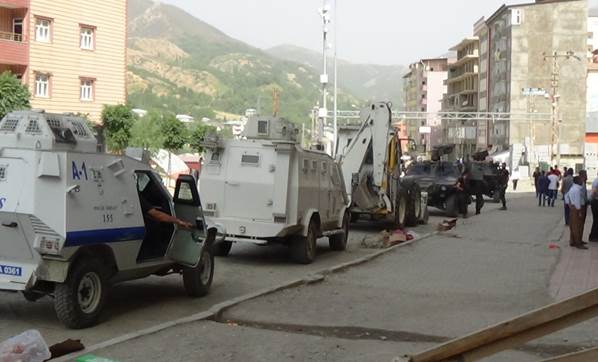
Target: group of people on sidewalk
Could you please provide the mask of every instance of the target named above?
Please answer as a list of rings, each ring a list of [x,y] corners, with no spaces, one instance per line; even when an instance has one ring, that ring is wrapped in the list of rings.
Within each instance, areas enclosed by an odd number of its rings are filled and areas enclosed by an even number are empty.
[[[564,176],[559,172],[557,165],[547,173],[537,168],[534,173],[534,177],[536,189],[536,195],[538,199],[538,206],[549,206],[553,207],[558,196],[559,184],[562,184],[560,189],[564,202],[564,215],[565,223],[570,229],[570,246],[584,250],[588,249],[587,243],[583,241],[584,228],[587,216],[587,208],[591,207],[593,218],[592,229],[589,236],[589,242],[598,242],[598,176],[592,183],[592,187],[589,194],[586,186],[588,178],[586,170],[581,170],[575,177],[573,169],[564,169]]]
[[[543,206],[555,207],[555,203],[558,196],[559,183],[562,177],[561,171],[560,171],[557,166],[551,167],[548,172],[536,168],[536,169],[533,175],[535,184],[536,194],[538,201],[538,206]],[[565,174],[570,171],[572,175],[573,169],[565,170]]]

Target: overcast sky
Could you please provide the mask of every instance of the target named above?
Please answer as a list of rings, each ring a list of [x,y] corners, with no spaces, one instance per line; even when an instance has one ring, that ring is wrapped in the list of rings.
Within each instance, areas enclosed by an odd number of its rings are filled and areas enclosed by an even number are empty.
[[[499,0],[338,0],[338,56],[354,62],[385,64],[408,64],[420,58],[444,54],[462,38],[471,34],[474,23],[483,16],[489,17],[504,3],[510,4],[534,1],[532,0],[511,1]],[[177,5],[204,21],[218,28],[233,37],[260,48],[266,48],[282,44],[292,44],[316,50],[321,49],[321,18],[317,11],[322,5],[322,0],[162,0],[166,2]],[[598,6],[598,0],[589,0],[591,6]]]

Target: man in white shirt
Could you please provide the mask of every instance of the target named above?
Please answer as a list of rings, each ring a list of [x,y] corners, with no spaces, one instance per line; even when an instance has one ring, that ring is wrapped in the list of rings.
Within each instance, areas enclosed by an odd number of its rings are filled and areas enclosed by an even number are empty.
[[[587,249],[582,240],[583,236],[583,213],[582,208],[586,206],[583,205],[583,195],[584,189],[581,185],[583,180],[577,175],[574,179],[574,183],[565,196],[565,202],[569,205],[570,211],[570,246],[580,249]]]
[[[558,183],[560,178],[557,174],[553,172],[553,173],[549,174],[548,177],[550,183],[548,188],[549,190],[549,204],[552,208],[553,207],[555,206],[555,202],[558,195]]]

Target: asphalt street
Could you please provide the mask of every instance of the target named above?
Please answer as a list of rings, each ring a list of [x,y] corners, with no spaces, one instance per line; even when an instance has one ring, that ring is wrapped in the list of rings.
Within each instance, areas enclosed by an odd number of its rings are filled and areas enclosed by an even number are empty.
[[[433,345],[526,312],[555,301],[549,290],[549,282],[561,255],[563,235],[561,208],[537,209],[532,196],[521,194],[511,198],[509,211],[499,211],[497,205],[488,204],[482,215],[461,221],[456,229],[397,249],[373,261],[326,277],[323,282],[289,289],[248,301],[230,309],[214,320],[185,324],[101,350],[95,354],[123,361],[137,361],[151,359],[157,361],[180,361],[198,359],[226,361],[291,361],[302,360],[325,361],[390,361],[395,357],[428,348]],[[598,330],[598,322],[593,320],[527,345],[492,357],[488,361],[535,361],[541,358],[574,351],[598,344],[594,330]]]
[[[376,250],[360,248],[361,240],[366,236],[375,234],[389,225],[362,221],[352,226],[347,252],[331,252],[326,238],[319,239],[317,260],[312,265],[298,265],[289,260],[287,247],[278,245],[262,247],[249,244],[235,244],[229,257],[216,259],[214,281],[209,295],[203,298],[191,299],[185,295],[180,274],[163,277],[153,277],[121,284],[114,286],[102,323],[91,329],[74,331],[66,329],[57,319],[53,307],[53,300],[48,296],[34,303],[27,302],[20,294],[0,292],[0,342],[27,329],[38,329],[50,345],[69,338],[80,339],[87,345],[95,344],[121,335],[208,310],[213,306],[224,301],[292,280],[301,278],[332,266],[358,259]],[[422,235],[431,232],[442,214],[436,212],[428,225],[418,227],[413,230]]]

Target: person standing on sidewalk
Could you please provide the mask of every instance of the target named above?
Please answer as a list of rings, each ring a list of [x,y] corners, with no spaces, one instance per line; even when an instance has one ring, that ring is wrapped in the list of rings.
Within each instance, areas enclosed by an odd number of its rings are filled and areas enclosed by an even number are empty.
[[[548,178],[550,182],[549,185],[549,204],[550,208],[555,206],[555,201],[557,197],[558,193],[559,176],[553,171],[553,172],[548,175]]]
[[[506,203],[506,191],[508,186],[509,178],[509,170],[508,172],[506,163],[502,163],[501,167],[498,171],[498,179],[500,196],[500,200],[502,203],[502,208],[499,210],[507,210]]]
[[[574,176],[574,183],[568,192],[565,196],[565,202],[570,206],[570,246],[580,249],[587,249],[582,240],[582,202],[582,193],[583,189],[581,185],[582,182],[580,176]]]
[[[594,242],[598,242],[598,177],[592,182],[591,197],[591,207],[593,219],[592,225],[591,232],[589,236],[589,241]]]
[[[563,199],[573,184],[573,171],[572,169],[568,169],[565,174],[565,176],[562,181],[561,191]],[[569,226],[570,217],[569,212],[570,211],[568,203],[564,203],[564,210],[565,226]]]

